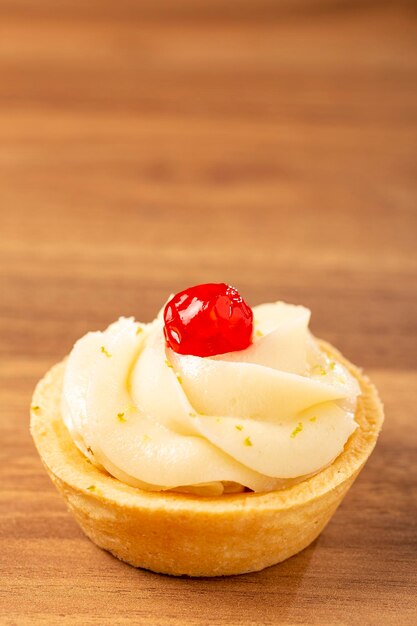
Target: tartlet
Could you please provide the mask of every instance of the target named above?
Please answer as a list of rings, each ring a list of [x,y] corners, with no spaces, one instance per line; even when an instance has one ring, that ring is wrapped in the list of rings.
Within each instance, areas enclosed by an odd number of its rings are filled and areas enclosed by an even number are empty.
[[[131,565],[171,575],[212,576],[239,574],[259,570],[287,559],[307,547],[323,530],[373,450],[383,421],[383,408],[376,390],[367,377],[329,344],[319,340],[320,348],[336,362],[342,364],[359,383],[361,392],[357,401],[355,420],[358,426],[348,440],[343,451],[328,467],[294,485],[273,492],[226,494],[216,497],[201,497],[184,493],[145,491],[122,482],[92,464],[78,449],[64,424],[61,413],[61,392],[65,367],[65,361],[54,366],[38,384],[33,397],[31,413],[31,432],[42,460],[53,482],[86,535],[96,544]]]

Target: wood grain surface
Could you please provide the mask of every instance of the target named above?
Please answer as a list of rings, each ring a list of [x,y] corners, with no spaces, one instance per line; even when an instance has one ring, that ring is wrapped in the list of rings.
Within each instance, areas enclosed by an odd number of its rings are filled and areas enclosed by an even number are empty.
[[[417,415],[417,234],[417,41],[415,4],[408,2],[202,0],[153,1],[115,0],[0,0],[0,485],[0,623],[5,625],[246,624],[417,624],[417,533],[416,529]],[[205,280],[232,282],[254,304],[279,298],[312,308],[312,331],[337,345],[352,361],[363,366],[379,388],[386,407],[386,424],[374,455],[322,536],[301,554],[280,565],[256,574],[213,580],[176,579],[133,569],[98,549],[83,536],[45,474],[28,433],[28,407],[35,382],[88,330],[101,329],[122,314],[150,321],[169,293]]]

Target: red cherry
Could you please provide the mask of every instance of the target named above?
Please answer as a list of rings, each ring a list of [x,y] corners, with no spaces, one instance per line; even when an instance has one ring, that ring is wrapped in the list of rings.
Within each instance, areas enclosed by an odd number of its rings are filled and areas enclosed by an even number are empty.
[[[178,293],[167,303],[164,312],[164,332],[167,345],[178,353],[206,357],[247,348],[251,342],[253,327],[253,313],[236,289],[223,283],[217,284],[210,283],[195,286]]]

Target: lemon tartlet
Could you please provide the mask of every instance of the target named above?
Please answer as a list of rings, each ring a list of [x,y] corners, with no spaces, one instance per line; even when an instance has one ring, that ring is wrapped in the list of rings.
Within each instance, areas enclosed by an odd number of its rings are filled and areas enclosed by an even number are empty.
[[[37,448],[50,477],[86,535],[99,546],[131,565],[173,575],[210,576],[237,574],[259,570],[282,561],[308,546],[322,531],[373,450],[383,421],[383,409],[376,390],[367,377],[330,345],[313,337],[308,330],[309,310],[278,302],[250,309],[233,288],[217,284],[210,292],[188,290],[170,299],[163,313],[149,325],[122,318],[103,333],[90,333],[76,344],[69,358],[53,367],[37,385],[31,406],[31,431]],[[211,319],[217,320],[214,328],[210,330]]]

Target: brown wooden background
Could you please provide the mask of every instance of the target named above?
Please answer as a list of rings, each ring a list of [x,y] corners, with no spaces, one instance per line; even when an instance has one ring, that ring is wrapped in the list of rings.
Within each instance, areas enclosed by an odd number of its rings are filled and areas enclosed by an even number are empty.
[[[413,2],[217,0],[140,1],[132,0],[0,0],[0,457],[0,503],[0,624],[157,624],[411,624],[416,621],[417,320],[417,169],[417,19]],[[45,475],[28,434],[28,408],[33,387],[45,370],[69,351],[75,339],[88,330],[102,328],[121,314],[150,320],[169,293],[205,280],[234,282],[252,304],[278,298],[312,307],[314,332],[338,345],[353,361],[364,366],[381,390],[388,418],[376,452],[324,534],[312,546],[290,561],[261,573],[226,579],[192,580],[169,578],[130,568],[93,546],[80,532]]]

